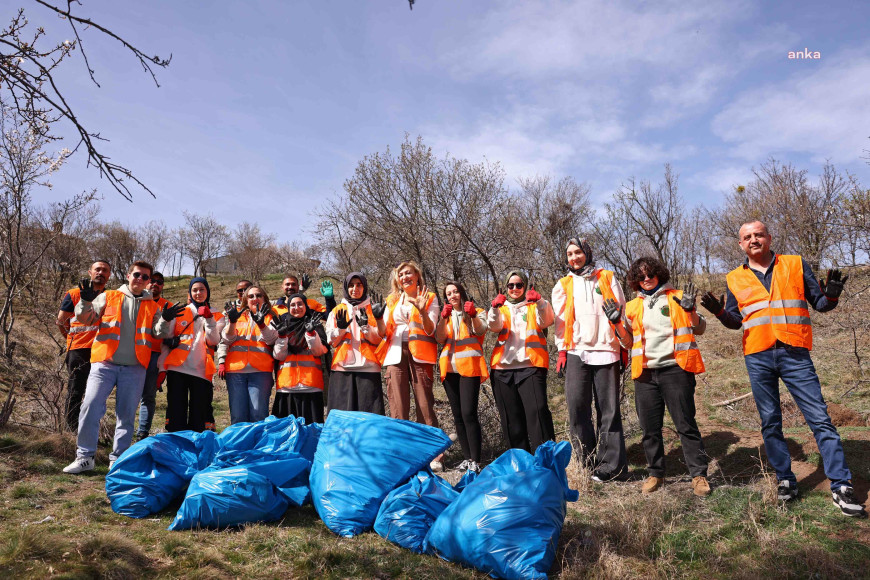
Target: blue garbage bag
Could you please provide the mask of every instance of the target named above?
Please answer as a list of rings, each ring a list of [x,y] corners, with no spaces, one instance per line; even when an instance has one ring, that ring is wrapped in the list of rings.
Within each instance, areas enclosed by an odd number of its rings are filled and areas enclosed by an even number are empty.
[[[310,464],[307,459],[297,454],[287,454],[284,459],[263,461],[228,467],[210,467],[194,476],[184,500],[168,530],[182,530],[196,528],[219,528],[253,522],[265,522],[278,520],[291,505],[300,505],[308,492],[307,485],[300,487],[295,483],[299,474],[308,470]]]
[[[138,442],[123,453],[106,476],[106,492],[112,508],[117,513],[135,518],[143,518],[162,510],[175,498],[181,496],[193,476],[212,462],[218,447],[215,433],[208,431],[201,433],[190,431],[161,433]]]
[[[242,467],[250,465],[301,457],[307,461],[309,459],[295,452],[271,452],[254,449],[247,451],[224,451],[217,454],[213,463],[209,466],[210,470],[234,467]],[[292,492],[285,490],[291,497],[291,502],[295,505],[304,505],[311,502],[309,486],[310,460],[307,466],[282,487],[293,490]]]
[[[470,469],[467,469],[460,479],[453,487],[454,490],[461,493],[465,488],[477,478],[478,473]]]
[[[434,521],[446,507],[456,499],[459,495],[448,482],[425,469],[417,473],[406,483],[396,488],[387,495],[380,507],[374,525],[374,530],[383,537],[400,546],[422,554],[422,545],[426,535]]]
[[[218,438],[221,452],[257,450],[276,453],[291,452],[299,453],[312,461],[323,425],[315,423],[306,426],[304,418],[297,418],[292,415],[284,418],[277,418],[271,415],[262,421],[251,423],[237,423],[224,430]]]
[[[403,483],[451,445],[449,437],[438,428],[368,413],[334,410],[329,414],[320,437],[310,475],[310,485],[313,503],[319,515],[330,530],[339,535],[350,537],[371,529],[381,503],[391,490]]]
[[[565,471],[571,457],[571,445],[567,442],[546,442],[538,448],[534,457],[524,450],[510,449],[486,468],[434,522],[423,544],[424,550],[451,561],[471,566],[498,578],[546,578],[553,561],[566,514],[566,501],[576,501],[578,492],[569,488]]]

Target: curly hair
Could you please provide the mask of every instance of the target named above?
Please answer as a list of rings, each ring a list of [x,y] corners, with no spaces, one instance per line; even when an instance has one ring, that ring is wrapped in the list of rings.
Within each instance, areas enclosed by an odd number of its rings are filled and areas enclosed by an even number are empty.
[[[644,275],[657,277],[660,285],[668,282],[670,278],[670,273],[667,267],[657,258],[645,256],[634,261],[630,267],[627,276],[627,281],[630,287],[634,291],[640,290],[640,282],[644,279]]]

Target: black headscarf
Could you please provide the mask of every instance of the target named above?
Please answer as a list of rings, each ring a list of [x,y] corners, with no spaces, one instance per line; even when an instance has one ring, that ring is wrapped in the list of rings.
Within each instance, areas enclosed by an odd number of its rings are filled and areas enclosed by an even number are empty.
[[[189,284],[188,295],[189,293],[190,302],[198,308],[201,306],[208,306],[210,298],[210,288],[207,279],[203,277],[195,277],[191,279]],[[203,284],[205,286],[207,293],[205,302],[197,302],[193,299],[191,290],[193,285],[198,282]]]
[[[569,239],[565,247],[566,252],[569,245],[574,245],[582,249],[586,257],[584,265],[581,268],[577,269],[572,268],[568,263],[566,257],[566,264],[569,270],[576,275],[580,276],[587,277],[593,273],[595,269],[595,262],[592,250],[587,238],[583,238],[578,236]]]
[[[306,323],[311,317],[313,312],[308,305],[305,295],[301,293],[296,293],[286,298],[286,304],[288,311],[281,316],[289,323],[289,332],[288,349],[291,353],[296,354],[307,347],[304,336],[305,332],[304,327]],[[295,317],[289,313],[290,304],[294,298],[300,298],[305,306],[305,312],[302,317]]]
[[[363,302],[368,298],[368,286],[366,276],[359,272],[352,272],[346,276],[343,286],[345,300],[354,306],[357,306]],[[350,283],[353,278],[357,278],[363,283],[363,293],[360,298],[356,299],[350,297],[349,288]]]
[[[511,270],[507,275],[505,279],[505,295],[507,301],[513,304],[517,304],[525,300],[526,293],[528,289],[528,279],[525,273],[519,270]],[[524,285],[523,288],[523,293],[520,297],[515,299],[510,297],[507,293],[507,285],[513,276],[517,276],[521,278]]]

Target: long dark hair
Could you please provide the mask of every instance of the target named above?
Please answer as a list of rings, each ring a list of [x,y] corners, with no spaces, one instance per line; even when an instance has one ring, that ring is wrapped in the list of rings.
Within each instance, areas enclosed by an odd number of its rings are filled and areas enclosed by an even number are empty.
[[[458,290],[460,294],[460,298],[462,305],[469,300],[467,292],[463,285],[459,282],[454,280],[450,280],[445,283],[443,292],[444,304],[448,304],[449,302],[447,298],[446,291],[447,287],[451,285],[455,286]]]

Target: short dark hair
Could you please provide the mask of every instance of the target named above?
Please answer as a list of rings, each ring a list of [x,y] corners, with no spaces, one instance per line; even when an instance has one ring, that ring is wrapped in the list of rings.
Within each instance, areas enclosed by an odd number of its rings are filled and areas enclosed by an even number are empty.
[[[149,275],[153,275],[154,269],[152,265],[145,261],[139,260],[132,263],[128,269],[127,275],[130,275],[135,267],[139,267],[141,269],[149,269]]]
[[[288,275],[286,275],[282,280],[282,284],[284,280],[286,280],[291,279],[296,281],[298,285],[299,281],[299,280],[297,276],[290,274]]]
[[[237,284],[237,285],[240,284],[245,283],[249,286],[250,286],[254,285],[252,281],[245,279],[241,279]]]
[[[91,266],[96,263],[102,263],[107,265],[111,269],[112,267],[111,262],[107,260],[103,259],[96,259],[92,261]]]
[[[630,267],[627,276],[627,282],[632,290],[637,291],[640,289],[640,282],[643,278],[644,274],[657,277],[660,285],[668,282],[670,278],[670,272],[663,262],[658,259],[653,257],[645,256],[634,261]]]
[[[151,279],[158,278],[165,281],[165,277],[164,276],[161,272],[157,271],[153,271],[151,275]]]

